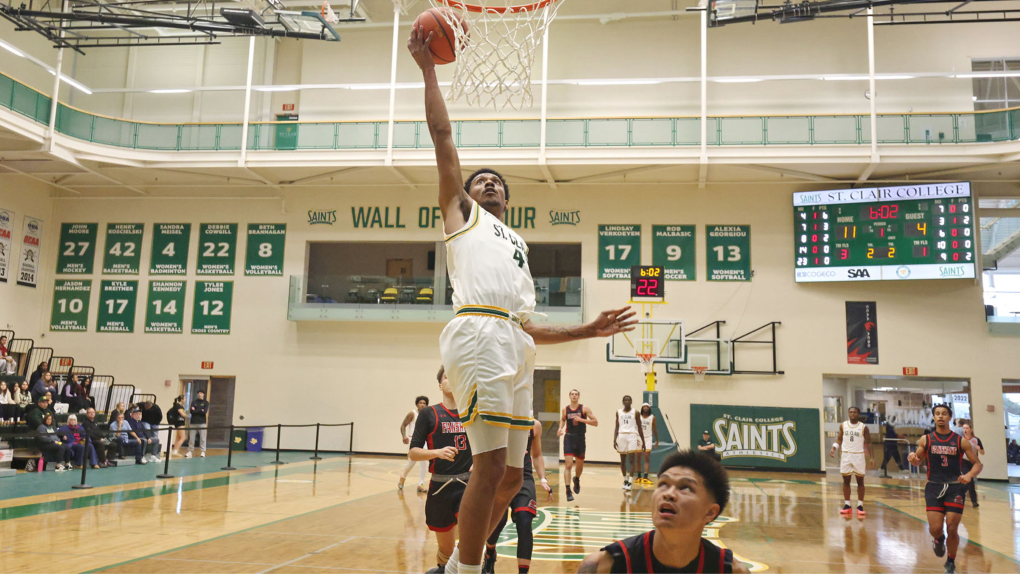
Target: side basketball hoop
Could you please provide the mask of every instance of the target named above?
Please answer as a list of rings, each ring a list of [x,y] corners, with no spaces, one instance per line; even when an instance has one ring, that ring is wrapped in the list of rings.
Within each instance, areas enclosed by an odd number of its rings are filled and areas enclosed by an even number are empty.
[[[508,105],[517,110],[532,106],[531,73],[537,51],[543,40],[547,29],[563,0],[545,0],[516,6],[509,0],[480,0],[476,5],[454,0],[429,0],[433,6],[440,9],[456,37],[457,60],[453,79],[447,97],[451,101],[463,98],[469,105],[483,107],[491,105],[498,111]],[[454,22],[455,17],[469,24],[463,27],[460,21]]]
[[[708,368],[707,366],[692,366],[691,368],[694,374],[695,380],[700,382],[705,380],[705,375]]]

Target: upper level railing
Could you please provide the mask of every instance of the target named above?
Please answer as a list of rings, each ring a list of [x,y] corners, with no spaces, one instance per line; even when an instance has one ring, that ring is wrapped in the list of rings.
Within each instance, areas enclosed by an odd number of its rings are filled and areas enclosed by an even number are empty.
[[[133,149],[173,151],[235,151],[241,149],[242,123],[153,123],[108,117],[58,104],[56,130],[69,137],[100,144]],[[707,146],[828,145],[867,145],[871,143],[870,117],[866,114],[834,114],[826,115],[716,116],[708,117]],[[546,147],[679,147],[700,145],[700,118],[696,116],[667,117],[564,119],[546,120]],[[955,144],[1012,141],[1020,139],[1020,107],[1002,110],[976,112],[879,114],[877,118],[878,142],[882,144]],[[254,151],[387,149],[387,121],[328,122],[251,122],[246,149]],[[459,148],[540,148],[541,121],[537,119],[491,120],[454,120],[455,137]],[[49,124],[51,98],[0,73],[0,105],[40,123]],[[430,149],[432,144],[425,121],[396,121],[392,148],[403,149]]]

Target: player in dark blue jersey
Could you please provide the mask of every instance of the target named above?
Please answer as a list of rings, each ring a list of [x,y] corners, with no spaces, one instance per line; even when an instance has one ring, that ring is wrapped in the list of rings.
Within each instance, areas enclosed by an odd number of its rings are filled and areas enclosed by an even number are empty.
[[[656,489],[652,496],[652,517],[655,530],[613,543],[586,557],[578,568],[578,573],[709,573],[749,573],[749,569],[741,561],[735,561],[731,550],[721,548],[701,536],[705,527],[718,517],[728,502],[729,486],[727,474],[719,462],[696,451],[687,450],[667,456],[660,468]]]
[[[932,410],[935,426],[934,432],[927,433],[918,440],[917,451],[909,454],[908,461],[918,467],[922,459],[926,461],[928,473],[925,495],[929,531],[933,539],[933,551],[938,558],[948,554],[944,568],[946,573],[955,573],[955,560],[959,543],[958,528],[962,518],[967,485],[980,473],[983,467],[971,443],[951,430],[949,424],[952,417],[952,409],[947,405],[936,405]],[[963,473],[962,462],[964,454],[973,465],[969,472]]]
[[[429,470],[432,475],[428,490],[425,512],[427,528],[435,532],[438,546],[437,557],[437,568],[428,572],[443,572],[448,559],[454,550],[456,538],[454,533],[462,497],[468,481],[472,464],[472,455],[464,428],[460,420],[456,404],[444,369],[440,368],[437,377],[444,398],[440,404],[426,407],[419,412],[410,444],[409,458],[414,461],[429,461]]]

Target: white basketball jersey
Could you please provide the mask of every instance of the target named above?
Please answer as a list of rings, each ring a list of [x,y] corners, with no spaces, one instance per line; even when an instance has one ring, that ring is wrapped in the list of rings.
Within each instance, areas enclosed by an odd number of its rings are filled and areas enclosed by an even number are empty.
[[[533,312],[536,304],[534,283],[528,263],[528,246],[521,237],[491,214],[472,200],[472,209],[466,225],[456,232],[445,236],[447,248],[447,267],[453,287],[453,305],[455,310],[466,305],[481,305],[498,307],[515,313],[525,322]]]
[[[647,440],[650,440],[652,437],[652,426],[655,416],[650,414],[648,417],[640,417],[641,419],[642,433]]]
[[[843,453],[863,453],[865,449],[864,438],[864,422],[858,422],[856,426],[848,422],[843,422],[842,427],[843,439],[841,448]]]
[[[619,433],[622,434],[638,434],[638,424],[636,419],[637,411],[633,410],[626,412],[622,409],[618,409]]]

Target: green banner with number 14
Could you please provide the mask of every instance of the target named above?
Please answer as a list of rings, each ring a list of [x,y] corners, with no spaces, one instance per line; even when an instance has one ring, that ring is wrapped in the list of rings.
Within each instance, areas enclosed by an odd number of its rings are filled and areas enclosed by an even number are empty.
[[[146,333],[166,333],[179,334],[183,332],[183,324],[184,302],[186,287],[185,281],[165,281],[153,280],[149,282],[148,299],[144,329]]]

